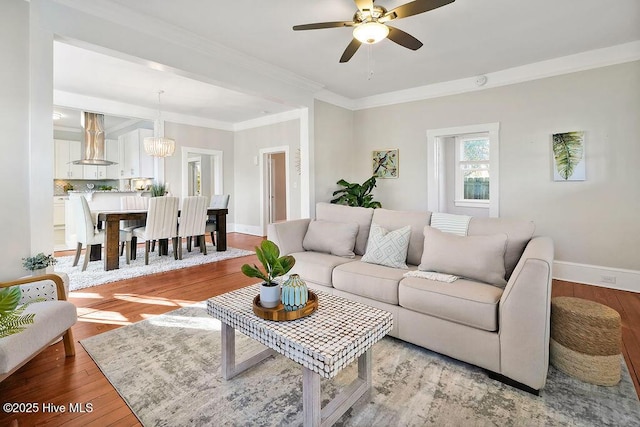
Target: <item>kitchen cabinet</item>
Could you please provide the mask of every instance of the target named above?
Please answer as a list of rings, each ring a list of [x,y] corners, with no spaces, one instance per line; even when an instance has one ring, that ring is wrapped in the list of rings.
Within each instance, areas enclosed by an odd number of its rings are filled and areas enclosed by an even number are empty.
[[[84,170],[82,165],[76,165],[71,162],[81,159],[81,141],[54,140],[54,177],[57,179],[83,179],[84,175]]]
[[[62,196],[55,196],[53,202],[53,222],[54,228],[60,228],[65,226],[65,201],[69,198]]]
[[[145,137],[149,137],[153,136],[153,131],[148,129],[138,129],[119,136],[119,156],[120,172],[119,179],[142,178],[154,178],[154,167],[153,158],[145,153],[143,141]]]
[[[84,165],[83,168],[83,179],[88,180],[101,180],[106,179],[106,166]]]
[[[107,139],[105,142],[106,160],[111,161],[116,163],[106,167],[106,179],[120,179],[120,173],[121,167],[119,163],[120,161],[120,154],[119,141],[116,139]]]

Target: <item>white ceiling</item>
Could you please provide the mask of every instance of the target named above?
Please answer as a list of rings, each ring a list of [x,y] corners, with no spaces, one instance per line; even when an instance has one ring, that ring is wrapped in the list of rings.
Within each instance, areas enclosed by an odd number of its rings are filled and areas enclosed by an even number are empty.
[[[292,25],[318,22],[351,20],[356,8],[352,0],[332,0],[316,1],[282,0],[267,2],[251,0],[183,0],[176,2],[161,0],[134,2],[127,0],[104,0],[120,9],[161,21],[321,84],[327,90],[348,99],[354,99],[485,74],[537,62],[640,40],[640,1],[634,0],[461,0],[430,12],[395,21],[391,24],[413,35],[425,44],[420,50],[410,51],[386,39],[370,48],[362,46],[349,63],[341,64],[337,61],[351,39],[351,28],[339,28],[293,32]],[[123,60],[88,51],[56,42],[54,59],[55,89],[157,108],[157,89],[165,89],[162,99],[163,110],[234,123],[289,110],[291,107],[211,85]],[[375,3],[391,9],[407,2],[403,0],[380,0]],[[374,71],[372,79],[366,78],[370,68]]]

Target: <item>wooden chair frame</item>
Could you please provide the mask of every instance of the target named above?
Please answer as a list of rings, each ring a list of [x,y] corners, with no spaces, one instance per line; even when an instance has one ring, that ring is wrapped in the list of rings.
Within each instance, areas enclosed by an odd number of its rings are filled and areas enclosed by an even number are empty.
[[[40,348],[9,372],[4,374],[0,374],[0,382],[5,379],[23,366],[43,350],[61,337],[63,338],[66,358],[75,356],[75,344],[71,327],[66,331],[50,340],[46,345]],[[53,274],[44,274],[46,275],[28,277],[8,282],[0,282],[0,288],[22,285],[47,280],[51,280],[55,283],[57,292],[58,300],[65,301],[67,300],[63,280],[59,275]]]

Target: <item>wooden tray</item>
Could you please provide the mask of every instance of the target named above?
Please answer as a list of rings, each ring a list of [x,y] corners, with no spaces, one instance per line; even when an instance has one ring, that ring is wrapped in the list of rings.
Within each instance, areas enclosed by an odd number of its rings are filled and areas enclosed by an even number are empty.
[[[294,320],[308,316],[317,310],[318,304],[318,298],[316,294],[309,290],[308,293],[308,300],[306,306],[301,309],[293,311],[285,311],[284,305],[280,302],[276,308],[265,308],[260,305],[260,297],[258,294],[253,301],[253,312],[259,317],[267,320],[278,321],[285,321]]]

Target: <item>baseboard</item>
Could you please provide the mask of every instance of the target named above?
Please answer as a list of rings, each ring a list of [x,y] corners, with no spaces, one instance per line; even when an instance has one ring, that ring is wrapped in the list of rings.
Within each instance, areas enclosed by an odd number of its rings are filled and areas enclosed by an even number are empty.
[[[252,235],[262,237],[264,236],[263,229],[259,226],[247,225],[231,223],[232,224],[227,224],[227,228],[228,232],[235,232]]]
[[[636,270],[620,269],[608,267],[575,263],[563,261],[554,261],[553,268],[553,278],[555,279],[586,284],[615,289],[640,293],[640,271]]]

